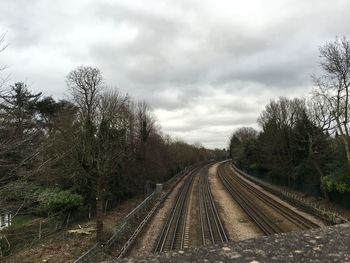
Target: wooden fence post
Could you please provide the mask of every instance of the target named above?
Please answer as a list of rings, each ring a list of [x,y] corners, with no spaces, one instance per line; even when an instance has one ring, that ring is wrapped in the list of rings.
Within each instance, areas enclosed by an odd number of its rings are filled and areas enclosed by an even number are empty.
[[[66,225],[66,229],[68,227],[71,213],[70,211],[67,217]]]
[[[38,238],[40,241],[42,234],[42,222],[40,219],[39,228]]]

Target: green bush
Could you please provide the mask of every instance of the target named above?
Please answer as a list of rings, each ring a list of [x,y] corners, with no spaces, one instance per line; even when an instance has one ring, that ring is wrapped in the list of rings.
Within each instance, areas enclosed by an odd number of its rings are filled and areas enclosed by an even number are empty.
[[[324,192],[330,192],[334,190],[335,188],[335,186],[333,178],[331,176],[327,175],[328,176],[324,176],[320,178],[321,182],[321,190]]]
[[[49,214],[65,210],[72,210],[77,207],[83,205],[83,197],[80,195],[72,192],[68,190],[50,189],[46,189],[39,192],[37,197],[38,203],[38,211],[41,215],[42,213]]]
[[[342,194],[350,192],[350,181],[346,174],[340,173],[337,173],[333,174],[321,177],[321,190],[325,192],[337,191],[338,192]]]
[[[254,163],[249,166],[249,171],[253,172],[254,173],[258,172],[259,170],[259,164],[258,163]]]
[[[350,184],[346,182],[340,182],[336,184],[336,188],[338,192],[343,194],[346,193],[350,192]]]

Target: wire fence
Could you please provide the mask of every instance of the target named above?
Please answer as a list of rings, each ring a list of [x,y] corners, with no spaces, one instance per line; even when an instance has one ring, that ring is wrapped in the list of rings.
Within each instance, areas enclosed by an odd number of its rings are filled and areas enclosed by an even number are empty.
[[[192,166],[188,166],[183,170],[175,175],[166,182],[162,184],[163,191],[158,192],[154,191],[125,217],[117,227],[112,237],[110,237],[108,241],[95,243],[91,248],[82,254],[79,258],[74,261],[74,263],[91,262],[95,262],[99,260],[112,259],[117,258],[126,254],[138,235],[151,218],[153,214],[165,199],[173,185],[184,175],[188,173],[192,168]]]
[[[347,219],[338,214],[328,210],[320,205],[316,204],[305,199],[288,191],[272,185],[262,180],[252,176],[239,169],[233,165],[234,170],[246,178],[255,183],[266,190],[276,195],[282,199],[305,211],[318,217],[330,224],[350,223]]]
[[[167,190],[172,187],[174,182],[186,174],[193,169],[194,165],[192,165],[185,167],[183,170],[176,174],[167,181],[162,184],[164,190]]]
[[[154,192],[149,196],[141,203],[127,215],[117,227],[114,233],[107,241],[103,242],[98,242],[93,245],[90,249],[85,252],[77,259],[74,262],[78,263],[83,262],[87,262],[91,260],[94,262],[98,260],[100,256],[101,257],[106,258],[113,257],[113,253],[109,253],[108,250],[115,248],[113,252],[119,251],[118,246],[120,246],[127,241],[128,236],[130,235],[134,228],[138,223],[140,219],[144,217],[150,207],[152,207],[156,200],[160,195]],[[105,254],[111,254],[106,256]]]
[[[25,245],[31,245],[43,238],[52,234],[68,225],[70,218],[70,213],[61,212],[61,213],[54,214],[46,218],[38,218],[29,222],[29,223],[19,226],[13,225],[6,228],[1,231],[0,236],[0,252],[1,256],[5,256],[9,254],[14,248],[19,247]]]
[[[71,213],[70,211],[62,211],[56,214],[53,214],[46,218],[31,219],[26,223],[22,225],[12,225],[1,230],[0,235],[0,257],[6,256],[10,254],[12,250],[20,246],[33,245],[41,239],[46,237],[68,226],[70,222],[82,216],[90,218],[91,216],[91,209],[85,211],[79,210],[76,215]],[[102,250],[105,251],[117,247],[116,251],[124,244],[128,241],[128,237],[135,233],[135,228],[137,228],[143,220],[150,218],[149,212],[157,206],[165,196],[164,190],[162,193],[155,192],[155,187],[152,187],[153,192],[140,204],[127,215],[117,227],[113,235],[105,242],[100,242],[96,243],[78,259],[74,262],[85,262]],[[174,182],[188,171],[191,168],[187,167],[175,175],[173,177],[163,184],[163,189],[169,189]],[[144,221],[145,225],[148,222]]]

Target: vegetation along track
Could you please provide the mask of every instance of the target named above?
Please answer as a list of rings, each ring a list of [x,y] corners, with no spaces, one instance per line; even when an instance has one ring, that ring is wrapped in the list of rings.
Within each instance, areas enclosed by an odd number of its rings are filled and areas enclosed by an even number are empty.
[[[320,227],[319,226],[303,216],[301,214],[297,213],[276,200],[267,195],[247,182],[239,176],[236,175],[230,167],[230,162],[225,162],[220,165],[218,170],[219,176],[227,190],[247,214],[266,235],[285,232],[280,225],[270,218],[259,205],[255,202],[253,198],[257,199],[267,206],[274,210],[278,214],[293,224],[299,229],[303,230]]]
[[[199,214],[198,221],[200,221],[201,235],[198,239],[201,239],[200,243],[204,245],[223,242],[227,242],[228,238],[224,227],[222,223],[211,192],[208,179],[208,168],[211,165],[209,164],[193,170],[193,172],[189,174],[181,189],[180,189],[173,207],[167,218],[155,248],[155,252],[159,252],[167,250],[171,250],[182,249],[188,246],[189,238],[196,238],[193,236],[189,237],[187,224],[190,196],[192,192],[192,187],[197,176],[199,176],[198,185]]]

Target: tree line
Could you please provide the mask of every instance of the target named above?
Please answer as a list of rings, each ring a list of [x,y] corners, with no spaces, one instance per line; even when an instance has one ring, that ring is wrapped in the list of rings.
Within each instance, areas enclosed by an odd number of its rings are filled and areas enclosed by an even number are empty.
[[[283,97],[270,101],[260,115],[258,119],[259,131],[249,127],[243,127],[234,131],[230,139],[229,147],[231,157],[238,166],[251,173],[276,183],[307,192],[315,195],[322,194],[327,200],[332,199],[349,206],[350,194],[350,150],[349,146],[350,138],[349,134],[350,126],[349,116],[350,112],[349,96],[350,76],[350,42],[345,37],[339,38],[320,47],[320,65],[321,71],[320,75],[313,75],[314,88],[307,97],[290,99]]]
[[[69,211],[83,205],[95,206],[96,216],[97,240],[103,239],[103,214],[108,202],[113,205],[119,200],[131,197],[144,192],[146,182],[163,182],[187,166],[198,162],[216,158],[224,158],[225,152],[218,150],[208,150],[201,146],[195,146],[163,134],[149,105],[144,101],[137,101],[131,97],[104,85],[102,72],[97,68],[88,66],[79,66],[67,75],[66,80],[69,95],[68,99],[55,99],[50,96],[43,96],[41,92],[35,93],[23,82],[18,82],[8,86],[1,86],[0,100],[0,205],[3,211],[9,210],[14,215],[18,213],[29,213],[45,216],[61,211]]]

